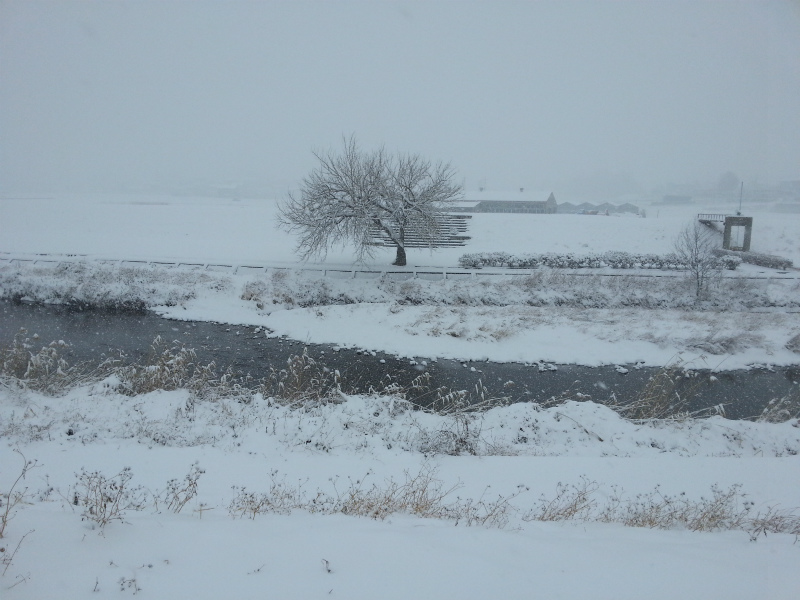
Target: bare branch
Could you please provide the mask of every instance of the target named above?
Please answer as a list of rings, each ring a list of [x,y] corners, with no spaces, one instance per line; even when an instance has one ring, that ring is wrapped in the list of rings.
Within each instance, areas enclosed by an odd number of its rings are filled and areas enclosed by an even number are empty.
[[[369,152],[360,150],[355,138],[343,139],[342,152],[313,153],[319,164],[303,181],[299,193],[290,195],[280,206],[279,225],[298,236],[296,251],[304,261],[316,256],[324,257],[332,246],[354,243],[358,262],[371,257],[375,247],[372,243],[372,228],[382,230],[396,246],[398,253],[396,264],[405,265],[405,235],[411,232],[432,245],[437,234],[442,211],[461,195],[461,186],[455,182],[456,171],[448,164],[434,164],[416,154],[389,156],[383,148]]]
[[[720,274],[722,266],[717,254],[719,243],[715,238],[713,233],[704,226],[698,222],[694,222],[683,229],[674,242],[674,252],[678,259],[678,262],[685,265],[694,280],[696,296],[699,300],[706,290],[713,277]]]

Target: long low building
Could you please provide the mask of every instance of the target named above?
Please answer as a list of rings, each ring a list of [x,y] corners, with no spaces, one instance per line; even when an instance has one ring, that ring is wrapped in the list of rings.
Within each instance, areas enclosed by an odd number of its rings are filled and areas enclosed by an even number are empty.
[[[516,213],[553,214],[558,212],[558,206],[554,194],[550,193],[546,200],[538,200],[545,196],[541,194],[524,193],[524,189],[517,193],[477,192],[467,194],[459,205],[448,210],[456,212],[489,213]]]

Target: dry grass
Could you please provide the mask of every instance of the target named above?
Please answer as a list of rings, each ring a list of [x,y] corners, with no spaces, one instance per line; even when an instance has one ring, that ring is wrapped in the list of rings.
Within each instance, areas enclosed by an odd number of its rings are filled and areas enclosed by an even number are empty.
[[[538,506],[526,513],[523,517],[523,521],[554,521],[579,520],[590,520],[597,504],[594,495],[600,487],[596,482],[581,478],[581,483],[573,485],[558,484],[555,496],[549,498],[543,494],[540,498]]]
[[[234,488],[234,497],[228,507],[229,514],[234,517],[245,517],[254,518],[258,515],[271,513],[288,514],[293,510],[304,510],[314,513],[362,516],[382,520],[395,513],[403,513],[432,518],[445,518],[449,506],[443,501],[455,488],[444,489],[442,482],[434,477],[434,470],[427,467],[415,475],[406,474],[404,482],[399,483],[390,478],[383,485],[367,483],[371,473],[358,480],[348,479],[348,486],[340,491],[337,482],[333,479],[333,493],[324,493],[318,490],[311,498],[305,493],[302,483],[290,484],[277,478],[277,472],[272,472],[270,490],[263,493],[255,493],[242,488]]]
[[[748,529],[752,519],[750,513],[753,505],[740,490],[740,486],[734,485],[726,490],[712,485],[710,497],[691,500],[683,494],[675,496],[666,495],[658,488],[646,494],[638,495],[632,499],[623,500],[619,494],[614,494],[597,519],[601,521],[622,523],[627,526],[663,529],[687,529],[691,531],[712,531]]]
[[[291,405],[320,404],[333,401],[337,402],[342,400],[341,384],[342,380],[338,370],[331,370],[309,356],[305,348],[302,355],[293,355],[288,358],[285,369],[271,369],[271,373],[268,379],[262,383],[263,392],[265,396],[270,396]]]
[[[370,473],[358,481],[348,478],[346,487],[340,491],[337,480],[333,480],[333,493],[325,493],[318,490],[310,497],[304,492],[302,484],[293,485],[277,479],[273,471],[269,493],[252,493],[243,488],[234,488],[234,497],[228,507],[229,514],[233,517],[254,519],[257,515],[270,513],[289,514],[293,510],[303,510],[314,513],[331,514],[341,514],[383,520],[394,514],[405,514],[453,521],[457,524],[502,527],[507,524],[509,515],[515,510],[510,502],[525,490],[521,488],[514,494],[488,499],[485,493],[477,500],[456,498],[448,500],[460,486],[447,487],[437,477],[434,469],[426,465],[416,474],[405,473],[402,483],[390,478],[381,483],[369,483]]]
[[[382,484],[367,484],[368,477],[355,481],[350,480],[348,488],[340,493],[334,481],[335,496],[332,505],[332,511],[354,516],[363,516],[382,520],[395,513],[403,513],[429,518],[443,518],[447,516],[448,505],[444,500],[458,487],[444,488],[442,482],[434,477],[435,471],[429,467],[425,467],[419,473],[412,475],[405,473],[405,482],[399,483],[390,478]]]
[[[448,420],[440,429],[432,431],[420,430],[416,445],[418,450],[426,455],[433,455],[442,454],[454,456],[463,455],[478,455],[481,442],[481,430],[479,422],[473,421],[473,415],[465,413],[458,413],[450,416]]]
[[[254,519],[259,514],[278,514],[289,515],[292,510],[305,509],[311,512],[320,512],[321,504],[317,505],[316,498],[308,501],[301,483],[294,485],[288,484],[285,479],[277,480],[277,470],[270,474],[271,482],[269,491],[258,493],[249,491],[244,487],[233,486],[234,496],[228,506],[228,512],[233,517]]]
[[[214,364],[198,365],[195,351],[174,341],[170,346],[159,335],[153,342],[149,355],[140,363],[120,367],[115,371],[119,381],[117,391],[125,395],[134,396],[160,390],[173,390],[183,388],[198,390],[204,388],[214,380]]]
[[[390,478],[381,483],[369,483],[370,474],[359,480],[348,479],[345,489],[339,491],[338,480],[333,481],[333,494],[318,490],[310,497],[304,490],[302,484],[292,485],[277,479],[274,471],[269,492],[254,493],[242,488],[234,488],[235,495],[228,507],[230,516],[254,518],[261,514],[290,514],[294,509],[323,514],[342,514],[383,520],[394,514],[407,514],[427,518],[442,519],[469,526],[505,527],[520,510],[513,502],[529,489],[521,485],[510,494],[487,498],[487,490],[477,499],[453,497],[460,485],[445,486],[432,468],[426,466],[416,474],[406,473],[402,483]],[[712,485],[710,496],[693,500],[682,494],[672,496],[665,494],[657,487],[651,492],[628,498],[618,489],[607,495],[599,484],[584,477],[576,484],[559,483],[554,496],[542,495],[536,505],[521,515],[522,521],[564,522],[568,521],[618,523],[626,526],[659,529],[685,529],[697,532],[741,530],[748,533],[753,540],[766,533],[785,533],[800,536],[800,514],[795,510],[785,510],[772,506],[758,513],[737,484],[727,489]]]
[[[191,467],[188,473],[182,481],[174,479],[168,481],[166,490],[163,493],[163,500],[168,510],[174,513],[180,513],[184,506],[197,495],[197,489],[199,478],[206,472],[200,468],[196,461]]]
[[[18,489],[20,482],[24,481],[29,471],[37,466],[36,461],[30,461],[17,449],[13,450],[21,457],[23,464],[18,475],[6,493],[0,495],[0,539],[4,538],[7,525],[14,515],[15,508],[24,501],[28,488]]]
[[[766,536],[769,533],[786,533],[800,537],[800,515],[798,515],[796,510],[783,509],[773,506],[754,516],[747,523],[747,530],[750,534],[752,542],[762,535]]]
[[[119,473],[109,478],[98,471],[88,472],[82,469],[75,487],[72,501],[74,505],[83,507],[82,518],[97,523],[101,529],[113,521],[123,521],[126,510],[142,510],[147,500],[147,494],[139,487],[132,486],[131,481],[133,476],[130,467],[125,467]]]
[[[69,346],[63,341],[55,341],[35,351],[39,336],[28,337],[28,332],[23,328],[18,331],[10,345],[0,350],[0,379],[8,386],[30,389],[53,396],[64,394],[71,388],[97,380],[109,374],[120,362],[114,359],[108,359],[93,367],[86,363],[70,366],[63,355]]]
[[[523,521],[568,521],[618,523],[626,526],[668,530],[679,529],[702,532],[741,530],[747,532],[753,541],[762,534],[773,533],[786,533],[800,536],[800,514],[797,509],[787,510],[774,506],[767,507],[761,511],[755,511],[754,505],[741,490],[741,485],[734,485],[726,489],[713,485],[709,496],[694,500],[684,494],[670,495],[663,493],[659,487],[649,492],[631,498],[625,497],[622,491],[615,488],[610,495],[605,494],[597,482],[582,478],[578,484],[558,484],[554,497],[541,496],[538,505],[523,515]],[[603,504],[599,501],[598,496],[608,498]]]
[[[82,519],[94,522],[102,529],[114,521],[123,521],[127,510],[141,511],[151,506],[157,513],[163,505],[169,511],[178,514],[193,499],[197,496],[198,481],[205,471],[199,468],[198,464],[194,463],[183,480],[173,479],[168,481],[165,490],[153,493],[140,486],[132,485],[133,475],[131,467],[125,467],[116,474],[109,477],[99,471],[88,471],[82,469],[70,494],[69,500],[72,505],[83,509],[81,515]]]
[[[623,417],[633,421],[645,421],[667,419],[685,419],[696,416],[687,411],[688,402],[698,391],[703,382],[696,372],[684,368],[681,361],[671,363],[660,369],[650,378],[645,386],[634,400],[628,403],[612,405],[610,407]]]
[[[764,409],[761,414],[754,419],[758,422],[775,423],[780,423],[800,418],[800,386],[795,386],[790,393],[780,398],[773,398]]]

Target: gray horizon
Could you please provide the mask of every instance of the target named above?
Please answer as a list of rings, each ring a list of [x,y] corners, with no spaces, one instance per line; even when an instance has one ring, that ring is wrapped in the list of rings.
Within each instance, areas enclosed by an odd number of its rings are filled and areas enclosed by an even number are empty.
[[[291,2],[57,2],[0,0],[0,193],[159,189],[205,182],[216,185],[249,183],[279,192],[295,187],[316,163],[311,150],[337,149],[344,136],[355,135],[365,148],[380,146],[452,163],[467,188],[516,189],[588,188],[641,191],[669,183],[715,184],[729,171],[748,186],[800,179],[800,3],[790,1],[692,2]]]

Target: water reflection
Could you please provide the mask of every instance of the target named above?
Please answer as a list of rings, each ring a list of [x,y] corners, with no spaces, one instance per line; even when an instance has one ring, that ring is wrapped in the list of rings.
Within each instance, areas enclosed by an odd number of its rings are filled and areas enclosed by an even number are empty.
[[[341,372],[347,391],[366,392],[383,389],[390,382],[406,387],[423,372],[427,374],[431,388],[443,387],[454,390],[483,388],[487,396],[506,397],[511,401],[540,401],[564,395],[604,402],[623,403],[637,397],[658,369],[628,367],[625,375],[612,366],[592,368],[574,365],[529,365],[483,362],[435,361],[425,356],[410,360],[389,355],[268,337],[260,328],[201,322],[168,321],[150,313],[113,312],[70,307],[17,304],[2,302],[0,306],[0,344],[7,345],[22,326],[30,335],[37,334],[42,345],[54,340],[65,340],[70,346],[66,354],[68,361],[94,361],[123,352],[130,361],[140,360],[150,352],[153,340],[158,336],[169,342],[175,341],[195,350],[201,363],[215,362],[221,368],[230,367],[239,374],[248,374],[257,379],[268,375],[271,368],[282,369],[290,356],[302,353],[305,347],[311,357]],[[799,392],[800,365],[772,370],[757,369],[720,372],[697,371],[692,377],[682,377],[676,384],[676,392],[684,394],[691,389],[690,411],[724,404],[728,418],[743,418],[757,415],[770,400]]]

